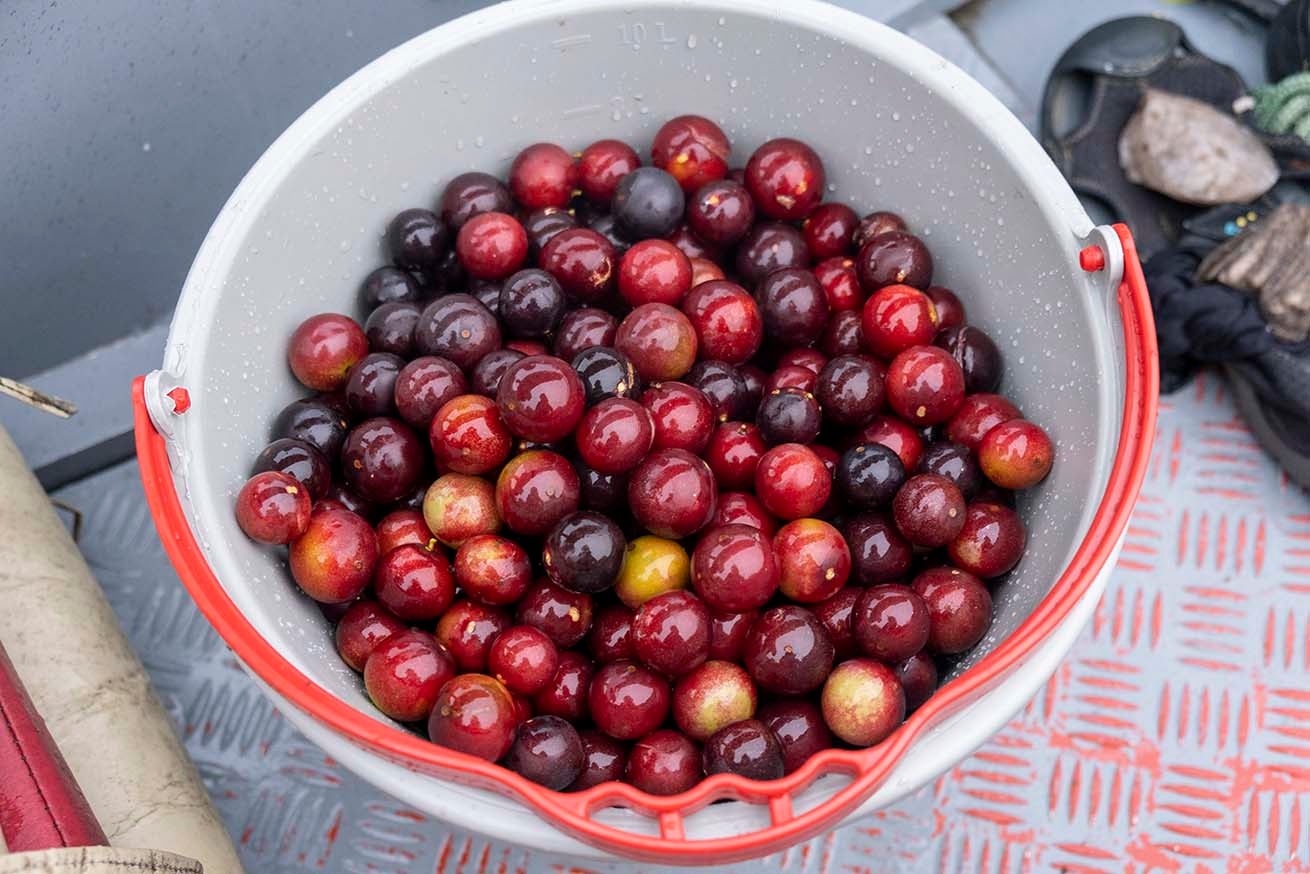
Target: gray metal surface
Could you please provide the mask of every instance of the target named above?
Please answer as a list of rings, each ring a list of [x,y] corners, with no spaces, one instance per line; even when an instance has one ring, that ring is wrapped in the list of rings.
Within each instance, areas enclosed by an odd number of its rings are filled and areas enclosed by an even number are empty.
[[[104,0],[58,3],[47,0],[9,0],[0,10],[0,261],[6,268],[0,286],[6,317],[0,320],[0,371],[18,378],[47,368],[168,318],[191,260],[215,215],[246,170],[284,128],[329,88],[387,49],[449,19],[486,4],[484,0],[389,0],[381,4],[346,0],[230,0]]]
[[[1310,661],[1310,568],[1304,558],[1310,537],[1310,504],[1262,454],[1236,416],[1220,382],[1212,376],[1165,401],[1157,449],[1120,564],[1089,628],[1044,692],[980,751],[925,790],[873,817],[758,863],[722,868],[733,872],[783,871],[807,874],[938,871],[1016,874],[1037,871],[1304,871],[1310,868],[1310,772],[1305,767],[1310,724],[1303,670]],[[65,488],[56,495],[86,515],[81,546],[156,686],[252,874],[318,871],[403,874],[560,874],[577,871],[671,871],[654,866],[594,865],[527,851],[453,830],[389,798],[326,757],[281,719],[193,606],[163,554],[146,511],[134,461]]]

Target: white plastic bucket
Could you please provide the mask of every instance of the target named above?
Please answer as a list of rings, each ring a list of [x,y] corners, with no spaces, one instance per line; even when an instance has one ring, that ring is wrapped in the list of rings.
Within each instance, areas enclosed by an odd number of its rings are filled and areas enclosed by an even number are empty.
[[[811,0],[517,0],[453,21],[386,54],[323,97],[269,148],[223,208],[195,261],[177,307],[163,368],[137,385],[138,445],[149,499],[170,557],[205,613],[293,723],[333,757],[408,804],[458,826],[536,848],[601,858],[617,855],[702,864],[766,854],[904,796],[962,759],[1008,720],[1042,685],[1072,644],[1105,584],[1144,470],[1154,423],[1155,363],[1149,308],[1127,232],[1093,225],[1050,161],[1017,120],[978,84],[921,45],[863,17]],[[313,603],[295,593],[280,559],[240,535],[232,502],[280,407],[301,393],[285,366],[285,340],[304,317],[320,311],[352,312],[362,276],[382,262],[381,231],[398,209],[433,204],[446,180],[470,168],[503,174],[520,147],[544,139],[577,149],[601,137],[619,137],[644,150],[662,120],[691,111],[717,120],[732,138],[736,165],[766,138],[794,134],[815,145],[825,162],[834,197],[864,210],[895,209],[924,238],[935,256],[936,282],[954,288],[1008,357],[1004,391],[1050,432],[1059,450],[1055,469],[1020,505],[1030,533],[1028,552],[1016,572],[997,591],[995,628],[931,701],[885,744],[818,769],[786,790],[723,779],[687,808],[604,809],[606,798],[580,807],[563,795],[519,787],[503,770],[408,736],[373,710],[356,675],[336,657],[329,627]]]

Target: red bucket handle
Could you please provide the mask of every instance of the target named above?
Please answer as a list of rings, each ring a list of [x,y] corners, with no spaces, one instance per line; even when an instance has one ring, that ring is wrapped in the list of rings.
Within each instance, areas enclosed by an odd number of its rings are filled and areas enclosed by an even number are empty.
[[[719,864],[763,856],[816,835],[836,825],[878,789],[913,740],[1003,678],[1060,624],[1110,559],[1126,527],[1149,462],[1158,402],[1158,359],[1150,302],[1132,238],[1125,225],[1113,226],[1123,248],[1124,272],[1116,294],[1124,332],[1125,380],[1123,419],[1115,460],[1097,512],[1070,565],[1024,623],[974,666],[936,693],[884,742],[865,750],[826,750],[814,756],[801,769],[777,781],[759,782],[728,774],[715,775],[680,795],[659,798],[622,783],[606,783],[580,793],[553,792],[492,763],[438,746],[370,717],[331,695],[297,670],[265,640],[236,607],[204,559],[176,493],[164,438],[157,432],[146,409],[144,377],[132,384],[136,445],[147,500],[167,554],[200,609],[246,665],[293,705],[358,745],[422,771],[513,796],[560,829],[597,848],[625,857],[668,863]],[[708,839],[688,839],[685,818],[713,801],[728,798],[766,806],[769,825],[748,833]],[[596,812],[619,804],[656,818],[659,835],[631,832],[596,820]],[[816,779],[831,772],[848,775],[851,781],[817,805],[798,812],[793,801]],[[1079,259],[1085,271],[1101,270],[1106,260],[1087,256]]]

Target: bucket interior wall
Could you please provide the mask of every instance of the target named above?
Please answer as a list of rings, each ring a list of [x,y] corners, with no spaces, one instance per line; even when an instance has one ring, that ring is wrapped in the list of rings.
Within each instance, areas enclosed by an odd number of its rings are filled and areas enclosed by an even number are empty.
[[[882,208],[898,211],[933,250],[936,282],[953,288],[1007,356],[1003,391],[1051,433],[1059,452],[1052,476],[1021,503],[1030,527],[1029,549],[1018,570],[997,589],[997,621],[980,654],[1016,627],[1062,571],[1085,530],[1105,479],[1119,401],[1107,387],[1113,345],[1105,337],[1104,303],[1076,267],[1074,230],[1067,216],[1031,195],[1031,177],[961,109],[959,96],[934,90],[899,68],[900,58],[871,56],[868,49],[823,35],[783,12],[773,19],[726,5],[627,2],[561,18],[547,4],[498,33],[484,27],[458,43],[437,33],[419,39],[427,59],[318,131],[300,125],[288,134],[299,154],[240,191],[206,247],[221,256],[192,271],[175,326],[166,367],[192,392],[193,408],[178,421],[178,473],[199,539],[218,578],[260,631],[311,679],[365,712],[374,713],[357,678],[335,655],[328,623],[290,583],[280,551],[260,548],[243,536],[233,521],[232,502],[282,405],[305,393],[287,371],[284,343],[299,321],[320,311],[355,312],[360,279],[385,260],[380,239],[388,219],[402,207],[433,206],[446,180],[473,168],[503,175],[517,149],[543,139],[577,149],[602,136],[622,138],[645,152],[660,122],[679,113],[699,112],[720,122],[734,143],[734,166],[770,136],[794,135],[809,141],[825,159],[832,197],[863,211]]]

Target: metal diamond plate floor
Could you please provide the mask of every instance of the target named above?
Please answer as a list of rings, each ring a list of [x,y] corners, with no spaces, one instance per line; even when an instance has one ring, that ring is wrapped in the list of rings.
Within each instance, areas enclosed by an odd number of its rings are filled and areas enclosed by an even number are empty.
[[[1310,871],[1310,502],[1262,454],[1234,412],[1222,381],[1210,376],[1164,401],[1152,467],[1119,566],[1089,628],[1045,690],[999,736],[937,783],[890,810],[769,859],[737,869],[813,872],[963,871],[984,872]],[[541,855],[448,829],[380,793],[333,762],[281,720],[197,612],[162,554],[146,510],[133,462],[63,489],[57,496],[84,512],[83,548],[194,758],[250,872],[471,873],[583,871],[566,859]],[[629,871],[635,867],[603,864],[590,870]]]

